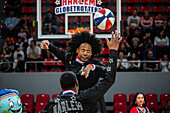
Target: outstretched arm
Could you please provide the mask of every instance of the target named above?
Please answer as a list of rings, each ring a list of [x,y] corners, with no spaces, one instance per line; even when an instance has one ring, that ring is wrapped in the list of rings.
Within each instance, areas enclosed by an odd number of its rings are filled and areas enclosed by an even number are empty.
[[[65,51],[60,49],[52,44],[47,40],[43,40],[40,45],[41,49],[47,49],[51,52],[59,59],[64,63],[65,61],[65,53],[66,55]]]

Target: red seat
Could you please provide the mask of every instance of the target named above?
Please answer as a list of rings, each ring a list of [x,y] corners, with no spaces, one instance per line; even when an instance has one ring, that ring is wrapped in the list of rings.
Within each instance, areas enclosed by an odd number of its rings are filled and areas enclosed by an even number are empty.
[[[165,94],[161,94],[160,97],[160,104],[161,108],[162,108],[166,107],[166,100],[169,100],[170,98],[170,93],[163,93]]]
[[[126,8],[126,12],[128,13],[132,13],[134,9],[137,9],[137,7],[133,7],[129,6]]]
[[[123,16],[121,16],[121,21],[124,22],[125,21],[125,17]],[[115,21],[117,21],[117,16],[115,16]]]
[[[110,59],[106,58],[101,58],[100,60],[104,63],[102,64],[108,65],[108,60]]]
[[[57,65],[60,66],[64,66],[64,64],[60,61],[62,60],[58,60]]]
[[[65,27],[61,26],[59,32],[60,33],[64,34],[65,32]]]
[[[161,12],[162,14],[163,12],[163,7],[161,6],[154,6],[152,12],[157,13]]]
[[[110,3],[112,1],[110,0],[102,0],[102,3]]]
[[[50,98],[49,94],[38,94],[36,98],[36,103],[40,102],[38,103],[43,102],[47,102],[48,103],[50,99]]]
[[[28,112],[33,113],[34,104],[31,102],[22,102],[22,105],[25,105],[23,104],[27,105],[27,111],[30,111]]]
[[[111,53],[110,52],[109,48],[102,48],[102,52],[101,53],[102,55],[107,54]]]
[[[117,3],[117,0],[113,0],[113,3]],[[124,3],[124,0],[121,0],[121,3]]]
[[[82,16],[81,15],[80,19],[83,24],[85,22],[85,18]]]
[[[48,103],[49,102],[37,102],[35,108],[36,113],[38,111],[42,111]]]
[[[150,0],[139,0],[139,3],[150,3]]]
[[[98,32],[98,28],[95,26],[93,26],[93,32],[96,33]]]
[[[114,105],[113,106],[115,111],[122,110],[123,111],[127,111],[127,102],[114,102]]]
[[[117,11],[117,7],[113,7],[113,12],[116,13]],[[124,7],[121,7],[121,11],[123,14],[124,10]]]
[[[152,3],[163,3],[163,0],[152,0]]]
[[[127,110],[117,110],[115,111],[113,112],[115,113],[128,113]]]
[[[28,102],[34,104],[34,95],[32,94],[22,94],[21,97],[21,101],[24,102]]]
[[[29,70],[29,72],[40,72],[37,70],[38,71],[34,70]]]
[[[114,29],[114,31],[117,30],[117,26],[115,26]],[[125,32],[125,27],[123,27],[123,32]]]
[[[156,111],[156,113],[159,113],[159,107],[158,102],[147,102],[147,105],[148,109],[154,108]]]
[[[43,70],[43,72],[54,72],[54,70]]]
[[[60,41],[61,44],[67,44],[69,42],[67,41]]]
[[[108,33],[112,32],[112,31],[111,27],[110,29],[104,30],[100,30],[101,33]]]
[[[133,101],[133,99],[135,94],[133,93],[134,94],[129,94],[129,107],[130,109]]]
[[[79,21],[79,17],[77,16],[75,16],[73,20],[73,22],[77,23]]]
[[[50,5],[51,4],[53,4],[57,1],[55,0],[49,0]]]
[[[49,59],[45,58],[44,61],[43,65],[45,66],[50,65],[55,65],[54,59]],[[49,62],[48,63],[48,61],[49,61]]]
[[[149,13],[150,11],[150,7],[146,6],[145,8],[145,6],[141,6],[139,10],[139,12],[143,13],[144,12],[147,10]]]
[[[149,94],[145,94],[146,101],[149,102],[158,102],[158,98],[157,94],[153,93],[147,93]]]
[[[45,4],[46,2],[46,0],[41,0],[41,3]]]
[[[136,4],[137,2],[137,0],[126,0],[126,3],[131,3]]]
[[[23,0],[23,3],[26,4],[33,4],[34,2],[34,0]]]
[[[52,99],[56,99],[54,98],[58,97],[59,94],[53,94],[52,97]]]
[[[65,21],[65,17],[63,16],[61,16],[59,21],[60,23],[64,23]]]
[[[10,41],[13,45],[15,43],[15,39],[16,38],[12,37],[11,36]]]
[[[48,12],[50,12],[54,13],[54,9],[52,7],[48,7]]]
[[[45,7],[41,7],[41,13],[46,13],[46,11]],[[37,13],[37,9],[36,7],[34,13]]]
[[[33,11],[32,7],[23,7],[22,9],[22,13],[33,13]]]
[[[167,6],[165,12],[170,13],[170,6]]]
[[[113,102],[115,103],[116,102],[127,102],[127,95],[122,93],[117,93],[119,94],[114,94]]]
[[[87,20],[85,21],[90,22],[90,17],[87,17]]]
[[[165,0],[165,3],[170,3],[170,0]]]

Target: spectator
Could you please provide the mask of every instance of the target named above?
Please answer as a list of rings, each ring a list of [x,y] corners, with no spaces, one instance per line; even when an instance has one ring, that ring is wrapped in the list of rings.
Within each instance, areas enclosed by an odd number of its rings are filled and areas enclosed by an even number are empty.
[[[32,40],[35,40],[35,32],[34,30],[31,34],[31,36],[28,40],[28,45],[30,45]],[[36,45],[39,46],[41,42],[37,41],[36,40]]]
[[[8,72],[10,69],[10,62],[6,59],[5,58],[5,53],[2,53],[0,56],[0,72]]]
[[[139,39],[135,37],[136,38],[133,38],[132,42],[133,44],[131,48],[128,48],[128,51],[130,52],[130,56],[133,52],[138,56],[139,56],[139,59],[142,59],[142,49],[143,48],[139,47]]]
[[[22,113],[29,113],[31,112],[27,111],[27,106],[28,105],[24,104],[22,106]]]
[[[159,35],[155,37],[154,42],[154,44],[156,51],[157,54],[158,52],[157,56],[158,54],[158,58],[162,58],[162,56],[164,53],[168,53],[169,56],[169,49],[170,51],[169,43],[169,39],[166,35],[165,37],[164,29],[162,29],[161,31],[160,29]]]
[[[145,96],[142,92],[138,92],[134,95],[132,103],[130,110],[130,113],[150,113],[146,103],[147,103],[146,100]]]
[[[8,47],[10,46],[5,42],[4,41],[3,50],[4,55],[5,53],[5,58],[9,60],[10,61],[12,61],[12,49]]]
[[[50,22],[45,30],[45,34],[49,34],[47,35],[52,34],[56,34],[56,32],[55,28],[53,28],[51,23]]]
[[[161,71],[159,70],[159,65],[158,62],[154,62],[154,61],[158,60],[155,57],[153,57],[153,52],[151,50],[150,51],[148,51],[148,57],[146,58],[146,61],[151,61],[151,62],[147,62],[143,64],[143,69],[144,71],[148,71],[148,72]],[[153,61],[153,62],[152,62]]]
[[[125,43],[120,43],[120,46],[118,52],[123,52],[124,53],[124,57],[127,58],[127,49],[125,45]]]
[[[31,24],[26,14],[24,16],[23,14],[23,19],[20,20],[20,26],[25,29],[25,30],[29,35],[30,31]]]
[[[130,36],[130,31],[135,29],[135,28],[139,27],[140,22],[140,18],[141,17],[137,16],[137,9],[134,9],[133,11],[133,15],[128,17],[127,21],[127,25],[128,25],[126,28],[126,32],[127,36]]]
[[[20,54],[22,55],[22,59],[24,62],[25,57],[24,53],[21,49],[20,46],[16,45],[15,48],[15,50],[13,56],[14,62],[17,58],[17,55]]]
[[[120,51],[119,56],[117,60],[117,71],[126,71],[128,67],[128,63],[126,58],[124,58],[124,54],[125,53],[121,52]]]
[[[156,113],[156,110],[153,108],[151,108],[150,111],[150,113]]]
[[[18,37],[16,44],[17,45],[22,49],[20,50],[24,50],[23,46],[24,44],[21,39],[21,37]]]
[[[159,14],[154,18],[154,23],[155,29],[154,27],[156,34],[156,36],[158,32],[162,29],[163,29],[164,25],[164,18],[161,13],[157,13]]]
[[[149,43],[148,44],[147,43],[144,51],[143,54],[143,58],[145,61],[148,56],[148,51],[152,51],[153,53],[153,57],[158,58],[156,56],[156,52],[154,48],[153,49],[153,44]],[[148,42],[152,41],[150,40],[152,39],[148,39],[149,41]]]
[[[128,71],[139,71],[140,67],[141,64],[139,59],[138,58],[135,53],[132,53],[132,54],[129,59],[128,67]],[[133,62],[134,61],[136,62]]]
[[[19,15],[20,17],[20,12],[21,12],[20,8],[21,4],[20,6],[20,0],[7,0],[7,4],[6,11],[8,16],[8,14],[12,9],[18,17]]]
[[[133,42],[133,38],[138,38],[139,42],[139,47],[143,47],[143,41],[141,33],[141,29],[139,28],[135,28],[134,35],[133,34],[127,38],[126,45],[128,48],[132,48]]]
[[[27,54],[26,52],[27,56],[27,61],[41,61],[41,51],[40,47],[36,46],[36,41],[34,40],[32,40],[30,45],[27,49]],[[41,65],[39,62],[37,66],[39,67],[37,67],[40,72],[41,70]],[[30,67],[30,64],[26,65],[29,67],[27,67],[29,71]]]
[[[22,27],[21,27],[19,32],[17,36],[20,37],[21,37],[21,38],[23,42],[27,42],[27,35],[24,28]]]
[[[3,43],[4,41],[2,37],[1,38],[1,33],[0,35],[0,55],[3,51]]]
[[[55,33],[58,32],[57,28],[57,24],[56,19],[53,14],[53,13],[49,11],[47,14],[47,18],[46,16],[44,22],[44,27],[45,31],[50,28],[49,27],[49,24],[51,28],[52,26],[51,30],[53,28],[56,30]]]
[[[25,65],[25,61],[22,60],[22,56],[23,55],[19,54],[18,53],[17,58],[14,62],[13,65],[13,70],[16,72],[25,72],[26,66]]]
[[[141,23],[143,33],[142,31],[143,37],[144,35],[148,30],[150,32],[148,33],[153,33],[153,28],[152,27],[153,23],[153,19],[150,15],[149,17],[149,12],[147,10],[144,12],[144,16],[141,17]]]
[[[167,20],[166,24],[167,22],[166,29],[166,31],[165,29],[166,33],[166,37],[167,35],[170,39],[170,15],[168,18],[167,16]]]
[[[170,99],[166,101],[166,105],[167,104],[165,108],[163,108],[162,113],[170,113]]]
[[[19,22],[19,18],[18,20],[15,16],[14,18],[14,11],[10,11],[9,15],[10,16],[6,18],[4,24],[5,24],[5,28],[4,26],[1,31],[2,31],[3,38],[6,38],[7,37],[7,33],[9,32],[13,32],[14,36],[16,37],[17,36],[18,28],[17,26]]]
[[[168,59],[168,55],[166,54],[163,55],[163,61],[162,59],[161,66],[162,72],[170,72],[170,63]]]

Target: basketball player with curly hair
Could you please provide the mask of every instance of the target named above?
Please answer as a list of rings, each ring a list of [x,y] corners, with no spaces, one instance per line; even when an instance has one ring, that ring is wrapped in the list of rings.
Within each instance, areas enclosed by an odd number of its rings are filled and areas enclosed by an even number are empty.
[[[68,71],[71,71],[75,73],[77,77],[79,84],[79,90],[84,90],[93,86],[97,83],[100,77],[104,78],[106,66],[100,61],[94,59],[93,60],[94,56],[98,56],[102,50],[103,45],[101,42],[101,40],[94,35],[86,31],[81,32],[76,34],[73,34],[69,42],[68,43],[68,51],[65,51],[60,49],[52,44],[47,40],[42,41],[41,46],[40,44],[41,49],[47,49],[51,52],[58,58],[59,58],[66,67],[67,72]],[[104,101],[104,98],[102,98],[100,102],[99,108],[102,113],[106,113],[106,109]]]

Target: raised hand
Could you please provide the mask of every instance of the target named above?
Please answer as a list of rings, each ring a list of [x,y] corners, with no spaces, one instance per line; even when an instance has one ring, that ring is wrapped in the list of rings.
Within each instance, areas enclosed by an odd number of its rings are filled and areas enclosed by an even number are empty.
[[[112,32],[112,36],[110,42],[109,39],[105,38],[107,43],[108,48],[111,49],[118,50],[120,42],[121,42],[122,38],[122,36],[119,40],[119,37],[120,33],[117,33],[117,30],[114,35],[114,32]]]
[[[43,40],[40,45],[40,48],[43,49],[50,49],[48,48],[49,44],[49,41],[47,40]]]

